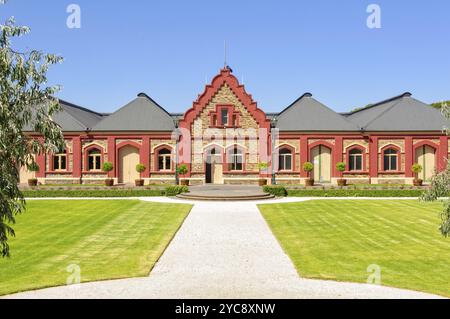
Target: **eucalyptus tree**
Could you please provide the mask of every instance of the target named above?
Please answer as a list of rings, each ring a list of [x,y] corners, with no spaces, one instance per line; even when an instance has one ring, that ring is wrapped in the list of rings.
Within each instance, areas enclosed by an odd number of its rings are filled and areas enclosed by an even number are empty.
[[[443,209],[440,214],[441,218],[441,224],[440,229],[442,233],[445,237],[450,237],[450,200],[449,196],[450,184],[450,162],[447,163],[447,168],[443,171],[434,175],[431,182],[431,188],[422,196],[422,200],[427,201],[435,201],[441,198],[446,198],[443,205]],[[450,121],[450,109],[449,104],[445,102],[440,105],[443,116]],[[443,128],[447,135],[450,135],[450,128]]]
[[[60,87],[47,85],[47,72],[50,66],[62,62],[62,58],[56,55],[43,53],[37,50],[27,50],[27,52],[21,52],[13,47],[13,41],[17,40],[31,31],[27,26],[17,26],[13,17],[0,24],[0,253],[3,258],[10,255],[8,239],[15,235],[13,227],[16,215],[24,211],[25,207],[25,201],[19,187],[19,167],[30,167],[35,165],[35,154],[41,154],[61,149],[64,144],[64,139],[59,126],[52,120],[52,116],[60,110],[59,102],[54,96]],[[25,127],[34,131],[42,138],[34,139],[24,133]],[[4,4],[6,0],[0,0],[0,5]]]

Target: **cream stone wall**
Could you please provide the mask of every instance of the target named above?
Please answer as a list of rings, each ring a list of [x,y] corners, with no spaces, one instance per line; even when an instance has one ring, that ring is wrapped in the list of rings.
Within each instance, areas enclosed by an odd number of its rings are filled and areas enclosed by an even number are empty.
[[[402,153],[406,152],[405,151],[405,144],[404,139],[391,139],[387,140],[383,139],[379,139],[378,144],[378,151],[381,152],[381,151],[384,147],[388,145],[392,145],[396,146],[400,148]]]

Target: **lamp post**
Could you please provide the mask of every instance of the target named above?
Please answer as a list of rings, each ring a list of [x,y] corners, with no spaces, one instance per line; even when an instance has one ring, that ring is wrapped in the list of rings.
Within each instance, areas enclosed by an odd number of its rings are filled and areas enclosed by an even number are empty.
[[[178,125],[179,125],[179,121],[178,120],[174,120],[175,132],[176,143],[175,148],[175,181],[176,185],[179,185],[178,162],[179,162],[179,147],[180,131]]]
[[[273,117],[271,121],[271,183],[272,185],[276,185],[276,177],[274,165],[275,161],[275,148],[276,138],[275,134],[277,125],[277,121],[278,121],[276,117]]]

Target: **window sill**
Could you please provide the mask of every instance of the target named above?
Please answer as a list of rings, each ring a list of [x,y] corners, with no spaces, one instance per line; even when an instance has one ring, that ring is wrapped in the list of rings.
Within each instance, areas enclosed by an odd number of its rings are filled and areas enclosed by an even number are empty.
[[[108,172],[104,172],[100,170],[93,170],[91,171],[83,171],[82,174],[108,174]]]
[[[367,175],[370,173],[367,171],[346,171],[344,172],[343,173],[343,174],[350,175]]]
[[[397,175],[401,175],[406,173],[402,171],[401,171],[379,171],[378,174]]]
[[[60,174],[71,175],[72,173],[72,172],[64,170],[53,170],[51,171],[47,171],[44,173],[49,174]]]

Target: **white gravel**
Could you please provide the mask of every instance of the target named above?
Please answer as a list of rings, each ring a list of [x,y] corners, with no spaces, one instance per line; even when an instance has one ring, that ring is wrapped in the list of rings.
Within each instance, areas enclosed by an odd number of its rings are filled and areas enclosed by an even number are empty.
[[[187,219],[151,273],[149,277],[88,283],[79,285],[58,287],[10,295],[5,298],[182,298],[323,298],[439,298],[437,296],[411,291],[372,285],[301,279],[298,275],[291,261],[283,251],[256,207],[256,202],[195,202],[195,205]],[[147,198],[142,200],[166,202],[187,202],[166,198]],[[308,198],[295,199],[287,198],[281,202],[304,201]],[[263,203],[280,202],[280,200],[271,200]]]

